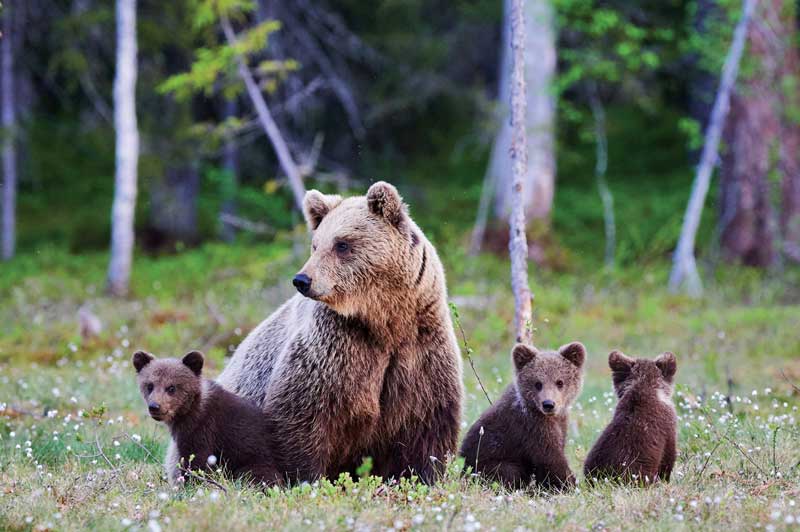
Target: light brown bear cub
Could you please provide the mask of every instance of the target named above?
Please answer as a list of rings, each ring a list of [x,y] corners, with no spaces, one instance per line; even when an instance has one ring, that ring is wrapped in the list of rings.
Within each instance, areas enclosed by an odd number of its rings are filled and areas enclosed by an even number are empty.
[[[581,373],[587,352],[582,344],[576,342],[561,347],[558,351],[540,351],[523,344],[517,344],[512,352],[516,375],[515,382],[509,386],[499,400],[486,411],[470,429],[462,445],[460,454],[466,458],[466,464],[479,474],[500,482],[509,488],[524,488],[532,482],[543,488],[560,490],[574,486],[575,478],[568,464],[564,450],[567,433],[568,409],[581,390],[583,377]]]
[[[629,358],[617,350],[609,355],[608,363],[611,369],[614,387],[619,400],[612,421],[600,436],[587,457],[584,468],[587,479],[610,478],[627,482],[647,484],[658,480],[669,481],[676,457],[676,444],[677,416],[672,400],[673,381],[677,366],[674,354],[667,352],[660,355],[655,360]]]
[[[178,465],[181,472],[168,472],[171,480],[179,473],[188,471],[209,470],[213,467],[220,467],[235,477],[244,477],[259,484],[273,485],[281,483],[281,477],[270,442],[274,433],[266,415],[254,404],[224,389],[216,383],[201,377],[204,360],[201,353],[194,351],[187,354],[181,359],[157,359],[148,353],[138,350],[131,359],[137,373],[138,384],[152,419],[167,424],[178,452]]]

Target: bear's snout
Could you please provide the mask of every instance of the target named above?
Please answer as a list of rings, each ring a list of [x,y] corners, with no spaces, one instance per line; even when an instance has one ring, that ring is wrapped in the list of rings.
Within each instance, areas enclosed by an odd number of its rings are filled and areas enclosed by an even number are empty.
[[[542,403],[542,409],[546,414],[550,414],[554,412],[555,408],[555,402],[551,400],[544,400]]]
[[[311,284],[312,280],[309,276],[303,273],[299,273],[293,278],[292,283],[299,293],[305,296],[307,296],[311,288]]]
[[[161,414],[161,410],[160,405],[156,402],[152,401],[148,403],[148,410],[152,417],[153,416],[157,416]]]

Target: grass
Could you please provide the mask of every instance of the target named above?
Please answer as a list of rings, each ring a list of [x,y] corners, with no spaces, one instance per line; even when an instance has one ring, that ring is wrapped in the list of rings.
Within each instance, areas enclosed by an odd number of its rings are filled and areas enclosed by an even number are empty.
[[[800,434],[797,391],[781,376],[800,384],[800,359],[798,271],[786,271],[781,278],[751,271],[721,268],[706,277],[708,295],[702,302],[665,293],[666,265],[658,262],[644,269],[566,273],[534,272],[536,343],[553,347],[578,338],[589,350],[584,390],[571,414],[575,424],[566,449],[575,472],[612,413],[615,402],[605,361],[608,351],[618,347],[633,356],[652,356],[669,349],[678,355],[679,458],[673,482],[644,490],[608,485],[590,489],[582,483],[575,493],[553,495],[505,491],[459,474],[459,462],[451,463],[445,479],[431,487],[407,480],[386,484],[372,477],[335,479],[265,493],[218,478],[225,492],[210,483],[174,491],[163,479],[160,462],[167,442],[166,430],[148,418],[139,398],[128,356],[139,346],[163,356],[177,356],[194,347],[209,353],[209,373],[214,376],[243,335],[291,294],[290,277],[304,258],[305,250],[295,253],[287,237],[269,244],[225,246],[213,243],[178,255],[157,258],[137,257],[133,295],[123,302],[103,297],[104,253],[76,255],[44,247],[0,269],[0,488],[0,530],[142,529],[343,528],[368,529],[613,529],[784,529],[800,521]],[[439,242],[449,277],[450,299],[457,309],[477,369],[491,397],[496,398],[512,378],[510,364],[512,300],[507,285],[507,263],[490,256],[466,258],[456,240]],[[464,430],[487,405],[469,365],[465,364]],[[100,337],[82,342],[77,330],[77,309],[87,303],[105,324]]]

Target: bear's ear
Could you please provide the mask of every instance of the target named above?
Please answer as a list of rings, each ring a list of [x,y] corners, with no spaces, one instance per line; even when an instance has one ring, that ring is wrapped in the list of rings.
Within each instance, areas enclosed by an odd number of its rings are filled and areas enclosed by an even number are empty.
[[[670,352],[664,352],[655,359],[654,361],[656,365],[661,371],[663,376],[666,381],[671,382],[677,370],[677,363],[675,355]]]
[[[204,360],[202,353],[196,351],[192,351],[183,356],[182,363],[192,370],[195,375],[200,376],[203,368]]]
[[[539,353],[537,349],[534,347],[519,343],[512,349],[512,356],[516,370],[518,371],[531,362],[532,362]]]
[[[372,214],[383,218],[392,225],[398,228],[402,227],[407,215],[407,208],[397,190],[394,186],[383,181],[375,182],[369,189],[366,196],[369,210]]]
[[[586,350],[583,344],[579,342],[573,342],[559,348],[559,354],[580,369],[583,365],[586,357]]]
[[[308,225],[311,230],[316,230],[324,217],[332,210],[342,202],[342,197],[338,195],[325,195],[314,189],[306,192],[304,199],[303,206],[304,215]]]
[[[612,377],[614,385],[617,386],[626,380],[630,374],[631,369],[634,363],[633,359],[628,357],[619,351],[615,350],[609,354],[608,361],[609,366],[612,371]]]
[[[146,366],[156,357],[146,352],[142,351],[138,351],[133,354],[132,359],[132,363],[138,374]]]

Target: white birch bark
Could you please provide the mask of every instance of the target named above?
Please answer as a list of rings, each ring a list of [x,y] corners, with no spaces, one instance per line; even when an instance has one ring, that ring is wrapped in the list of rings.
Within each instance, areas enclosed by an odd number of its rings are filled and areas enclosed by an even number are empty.
[[[515,300],[515,331],[518,342],[530,343],[532,311],[531,304],[531,293],[528,281],[528,249],[526,231],[525,206],[527,157],[526,110],[526,101],[525,50],[526,40],[525,15],[523,11],[523,0],[512,0],[511,33],[512,64],[511,87],[511,154],[513,181],[509,193],[511,205],[509,250],[511,261],[511,282]]]
[[[526,0],[523,6],[525,21],[525,47],[528,52],[524,58],[524,74],[526,84],[527,106],[525,117],[525,127],[528,149],[528,164],[524,177],[525,192],[524,206],[527,219],[548,220],[552,209],[555,181],[554,135],[555,131],[555,100],[553,92],[553,85],[556,69],[555,18],[550,0]],[[505,108],[501,108],[502,123],[493,147],[489,169],[490,178],[495,184],[495,216],[504,219],[509,216],[511,209],[511,170],[508,155],[512,136],[508,110],[511,64],[509,38],[506,32],[510,31],[510,15],[506,16],[504,36],[504,50],[500,80],[499,100]],[[506,0],[506,14],[510,13],[510,0]]]
[[[14,2],[6,0],[2,9],[2,41],[0,45],[2,57],[0,59],[2,71],[2,118],[3,138],[2,159],[3,171],[2,204],[2,260],[9,260],[14,256],[16,236],[16,207],[17,173],[15,140],[16,134],[16,111],[14,93],[14,54],[13,45],[14,33],[13,16]]]
[[[116,9],[117,38],[116,71],[114,82],[114,122],[116,134],[116,160],[115,191],[112,212],[111,254],[108,275],[108,290],[112,295],[122,296],[128,293],[131,272],[134,242],[134,220],[137,190],[137,169],[139,153],[139,137],[137,123],[135,93],[137,75],[136,0],[117,0]]]
[[[237,61],[239,74],[245,84],[248,95],[256,110],[260,122],[276,152],[280,164],[287,176],[298,210],[302,213],[305,191],[300,170],[298,166],[294,161],[287,145],[278,127],[273,118],[261,91],[243,57],[238,56]],[[238,40],[227,17],[221,16],[221,23],[224,33],[229,44],[235,44]]]
[[[604,263],[607,268],[613,268],[615,262],[616,244],[616,230],[613,197],[606,178],[608,156],[605,110],[596,92],[596,87],[591,87],[589,94],[589,99],[595,124],[596,161],[595,170],[596,181],[603,208],[603,213],[605,233],[605,244]]]
[[[733,39],[723,67],[719,88],[717,92],[705,138],[702,154],[687,207],[679,240],[673,259],[673,265],[669,280],[669,289],[676,293],[685,283],[688,294],[698,298],[702,293],[702,283],[698,273],[694,251],[696,236],[714,167],[718,159],[718,146],[730,105],[730,93],[734,86],[745,45],[748,27],[758,0],[744,0],[741,17],[735,29]]]

